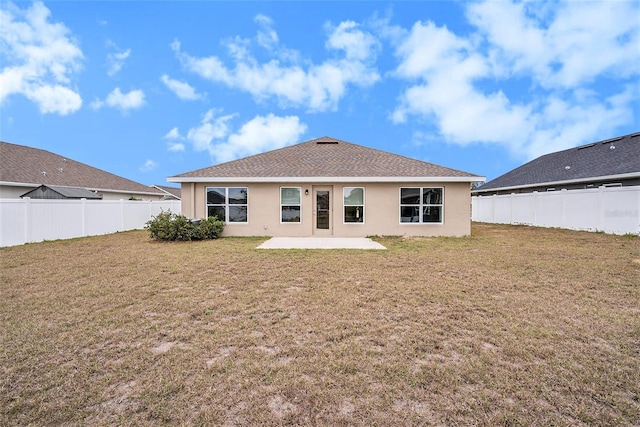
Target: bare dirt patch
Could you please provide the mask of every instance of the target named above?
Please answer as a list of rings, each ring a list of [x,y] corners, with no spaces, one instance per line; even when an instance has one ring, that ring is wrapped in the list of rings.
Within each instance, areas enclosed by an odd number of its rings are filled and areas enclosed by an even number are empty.
[[[0,425],[421,425],[640,425],[640,238],[537,228],[474,224],[471,238],[378,238],[388,251],[254,250],[263,239],[229,238],[204,242],[167,244],[151,242],[144,231],[0,249]]]

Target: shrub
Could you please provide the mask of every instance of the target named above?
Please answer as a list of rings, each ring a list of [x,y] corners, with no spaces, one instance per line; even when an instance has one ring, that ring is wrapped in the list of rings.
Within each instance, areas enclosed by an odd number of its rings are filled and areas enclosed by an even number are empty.
[[[219,220],[214,216],[207,219],[196,222],[192,221],[184,215],[174,213],[167,211],[154,216],[145,225],[145,229],[149,229],[150,237],[155,240],[172,241],[185,241],[209,239],[217,239],[222,232],[224,227],[224,222]]]

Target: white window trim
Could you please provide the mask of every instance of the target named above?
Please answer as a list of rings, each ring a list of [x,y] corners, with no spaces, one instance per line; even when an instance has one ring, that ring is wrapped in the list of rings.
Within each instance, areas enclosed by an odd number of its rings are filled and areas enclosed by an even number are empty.
[[[208,206],[223,206],[208,203],[207,196],[209,189],[214,188],[225,188],[225,204],[223,205],[225,210],[225,225],[244,224],[249,224],[249,208],[248,210],[249,202],[249,195],[248,186],[234,186],[230,187],[207,186],[205,189],[205,205],[206,215],[208,219]],[[243,188],[247,190],[247,201],[246,205],[245,204],[233,205],[229,204],[229,188]],[[243,222],[229,222],[229,206],[245,206],[247,207],[247,220]]]
[[[345,186],[341,188],[343,189],[342,199],[342,209],[341,216],[342,214],[343,225],[364,225],[366,221],[365,209],[366,203],[366,191],[364,186]],[[363,205],[345,205],[344,202],[345,193],[344,195],[345,188],[361,188],[363,191]],[[345,206],[362,206],[362,222],[345,222]]]
[[[420,225],[436,226],[440,225],[444,225],[444,221],[445,213],[444,209],[445,205],[445,190],[444,186],[427,186],[423,187],[417,186],[408,186],[404,187],[399,187],[398,196],[399,194],[399,202],[398,219],[400,225],[407,225],[411,226]],[[409,188],[416,188],[420,189],[420,198],[419,211],[420,213],[419,222],[402,222],[402,206],[417,206],[415,205],[406,205],[402,203],[402,189],[406,189]],[[440,222],[422,222],[423,208],[427,206],[440,206],[442,210],[442,218]],[[442,189],[442,204],[423,204],[423,190],[428,188],[429,189]]]
[[[280,198],[279,210],[280,224],[287,225],[301,225],[303,222],[302,201],[303,199],[302,187],[288,186],[283,186],[279,188],[279,200]],[[300,197],[300,202],[298,206],[300,207],[300,222],[286,222],[282,221],[282,206],[297,206],[294,204],[282,204],[282,189],[286,188],[293,188],[298,189]]]

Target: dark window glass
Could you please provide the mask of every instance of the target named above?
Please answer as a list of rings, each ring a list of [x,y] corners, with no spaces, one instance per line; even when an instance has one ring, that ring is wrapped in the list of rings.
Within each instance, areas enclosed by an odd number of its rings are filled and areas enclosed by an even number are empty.
[[[361,206],[345,206],[344,209],[345,209],[344,222],[347,223],[362,223],[364,218],[364,208]]]
[[[401,206],[401,222],[420,222],[420,211],[419,206]]]
[[[247,206],[236,206],[232,205],[228,207],[229,213],[229,217],[228,222],[247,222]]]
[[[423,203],[428,205],[429,204],[442,204],[442,188],[423,188]]]
[[[420,188],[401,188],[401,205],[409,205],[413,204],[418,205],[420,204]]]
[[[224,206],[208,206],[208,217],[215,216],[216,216],[218,220],[224,221],[226,220],[225,215],[225,210]]]
[[[438,222],[436,223],[442,222],[442,206],[428,206],[424,207],[423,214],[423,222],[427,223],[432,222]]]
[[[226,202],[225,192],[225,188],[207,188],[207,204],[216,204],[224,205]]]
[[[299,206],[282,206],[282,222],[288,222],[299,223],[301,220],[300,214],[301,210]]]
[[[239,188],[228,188],[229,198],[229,204],[247,204],[247,194],[248,192],[246,187]]]

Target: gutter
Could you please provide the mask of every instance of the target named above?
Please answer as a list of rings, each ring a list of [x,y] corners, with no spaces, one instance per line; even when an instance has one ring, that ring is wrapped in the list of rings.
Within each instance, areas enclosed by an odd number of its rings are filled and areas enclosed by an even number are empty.
[[[182,183],[188,183],[192,182],[201,183],[246,183],[250,182],[263,183],[316,183],[339,182],[351,183],[368,182],[470,182],[485,182],[487,178],[479,176],[455,177],[448,176],[442,177],[316,177],[215,177],[176,177],[167,177],[167,182]]]
[[[568,184],[585,183],[603,180],[614,180],[636,178],[640,178],[640,172],[631,172],[633,173],[619,174],[615,175],[597,176],[592,177],[568,180],[534,183],[523,185],[500,187],[485,188],[481,187],[472,191],[472,194],[476,194],[486,192],[490,192],[512,190],[529,188],[533,187],[552,186]]]

